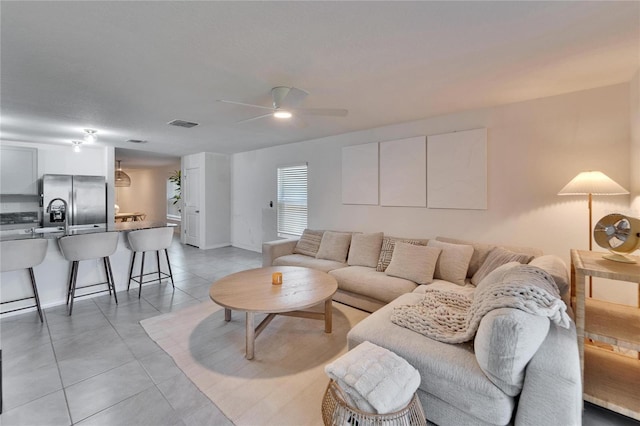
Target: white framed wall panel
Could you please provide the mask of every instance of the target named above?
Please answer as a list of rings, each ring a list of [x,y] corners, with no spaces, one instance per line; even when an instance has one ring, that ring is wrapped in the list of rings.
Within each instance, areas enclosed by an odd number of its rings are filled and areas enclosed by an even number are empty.
[[[380,143],[380,205],[385,206],[426,207],[427,194],[426,185],[426,136],[416,137]]]
[[[366,144],[342,147],[342,204],[378,205],[379,201],[378,169],[379,157],[378,143],[371,143]]]
[[[487,209],[487,128],[436,135],[427,137],[427,178],[428,208],[469,209]]]

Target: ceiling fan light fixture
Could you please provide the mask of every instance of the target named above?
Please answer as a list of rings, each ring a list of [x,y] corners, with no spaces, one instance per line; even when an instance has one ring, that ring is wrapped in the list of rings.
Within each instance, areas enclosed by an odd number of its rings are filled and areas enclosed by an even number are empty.
[[[82,141],[81,141],[76,140],[72,141],[73,148],[73,152],[78,153],[81,151],[81,147]]]
[[[85,142],[90,143],[92,143],[96,142],[97,138],[97,131],[92,129],[84,129],[85,134],[84,138]]]
[[[276,118],[283,119],[287,119],[292,117],[292,113],[284,110],[278,110],[274,112],[273,115]]]

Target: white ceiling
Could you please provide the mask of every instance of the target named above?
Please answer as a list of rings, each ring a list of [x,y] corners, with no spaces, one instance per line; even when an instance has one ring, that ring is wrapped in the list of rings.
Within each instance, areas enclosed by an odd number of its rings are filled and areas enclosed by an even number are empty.
[[[204,151],[232,153],[398,123],[463,110],[521,101],[629,81],[640,65],[640,2],[217,2],[1,1],[1,86],[2,140],[67,144],[80,137],[84,128],[98,129],[99,143],[174,156]],[[217,98],[270,105],[269,89],[280,85],[295,86],[311,92],[301,106],[312,108],[328,107],[349,109],[348,117],[308,117],[304,128],[270,118],[241,124],[235,122],[264,113],[247,107],[220,103]],[[171,119],[194,121],[201,125],[190,129],[167,126]],[[126,143],[127,138],[149,140],[144,146]]]

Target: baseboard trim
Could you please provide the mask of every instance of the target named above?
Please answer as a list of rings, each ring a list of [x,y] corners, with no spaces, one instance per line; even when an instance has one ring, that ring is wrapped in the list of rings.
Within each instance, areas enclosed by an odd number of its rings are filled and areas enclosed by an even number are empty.
[[[227,243],[215,244],[207,246],[200,246],[199,248],[202,250],[206,250],[219,248],[231,246],[233,245],[229,242],[225,242]]]
[[[255,252],[260,253],[262,252],[261,247],[262,246],[258,247],[258,248],[243,244],[232,243],[231,245],[234,247],[246,250]]]

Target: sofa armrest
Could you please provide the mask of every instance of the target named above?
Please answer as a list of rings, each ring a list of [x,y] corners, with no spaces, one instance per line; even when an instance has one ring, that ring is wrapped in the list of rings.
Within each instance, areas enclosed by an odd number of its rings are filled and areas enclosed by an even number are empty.
[[[293,239],[285,239],[266,242],[262,244],[262,267],[272,266],[274,260],[279,257],[291,254],[293,254],[293,251],[298,241],[298,238]]]
[[[551,423],[566,425],[580,425],[582,421],[582,390],[580,365],[575,325],[572,321],[570,328],[565,329],[552,324],[547,337],[529,363],[526,370],[524,385],[520,396],[515,419],[515,425],[538,425]]]

